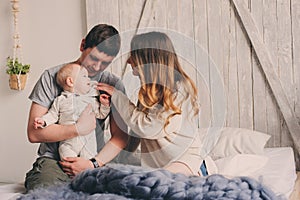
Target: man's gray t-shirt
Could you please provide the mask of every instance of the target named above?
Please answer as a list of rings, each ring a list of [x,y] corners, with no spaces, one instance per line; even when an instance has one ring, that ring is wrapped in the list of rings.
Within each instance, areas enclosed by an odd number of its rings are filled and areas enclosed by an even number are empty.
[[[49,109],[51,106],[55,98],[62,92],[62,88],[56,83],[56,75],[58,71],[61,67],[66,64],[63,64],[58,66],[45,70],[36,84],[31,93],[29,97],[30,100],[40,105]],[[90,77],[92,80],[108,84],[113,86],[117,89],[123,91],[125,94],[125,89],[123,84],[120,79],[116,76],[110,73],[111,72],[104,71],[93,77]],[[38,155],[41,157],[49,157],[54,159],[59,160],[58,148],[59,142],[54,142],[50,143],[41,143],[38,150]],[[104,130],[103,132],[104,127],[104,123],[105,119],[97,119],[96,129],[97,145],[97,152],[104,146]]]

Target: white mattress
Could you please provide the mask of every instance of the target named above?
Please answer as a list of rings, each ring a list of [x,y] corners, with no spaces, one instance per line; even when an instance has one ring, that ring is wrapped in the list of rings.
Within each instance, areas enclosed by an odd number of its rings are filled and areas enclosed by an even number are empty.
[[[222,158],[215,161],[215,164],[217,169],[216,173],[222,174],[226,176],[249,176],[261,182],[267,186],[271,189],[278,195],[284,195],[288,199],[293,190],[297,176],[295,166],[294,155],[292,147],[279,147],[277,148],[264,148],[264,155],[241,154],[229,157]]]

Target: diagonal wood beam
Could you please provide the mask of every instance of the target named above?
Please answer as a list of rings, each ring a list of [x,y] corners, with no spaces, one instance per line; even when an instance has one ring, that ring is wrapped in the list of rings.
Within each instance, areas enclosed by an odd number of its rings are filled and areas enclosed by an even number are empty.
[[[273,94],[278,105],[281,111],[290,133],[294,144],[299,154],[300,152],[300,127],[297,120],[295,113],[290,105],[287,97],[281,84],[280,80],[275,72],[271,58],[269,53],[266,47],[263,42],[256,25],[248,9],[244,3],[240,0],[231,0],[233,3],[241,21],[244,28],[245,29],[249,39],[252,44],[265,76]]]
[[[150,23],[151,17],[150,17],[152,14],[154,10],[154,5],[156,2],[156,0],[144,0],[144,1],[140,16],[135,29],[135,34],[137,34],[139,30],[140,27],[145,28],[143,27],[148,27],[149,23]],[[127,65],[126,61],[125,63],[121,74],[121,78],[123,78],[126,71]]]

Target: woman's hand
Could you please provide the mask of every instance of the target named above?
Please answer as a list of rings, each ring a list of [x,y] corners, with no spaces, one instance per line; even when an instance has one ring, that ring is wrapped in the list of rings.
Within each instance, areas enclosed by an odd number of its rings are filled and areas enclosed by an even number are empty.
[[[104,106],[108,106],[106,107],[110,106],[110,95],[104,94],[100,94],[99,99],[100,103],[104,105]]]
[[[111,96],[112,96],[113,93],[115,89],[113,86],[103,83],[98,83],[96,87],[96,89],[100,91],[100,95],[101,93],[105,93]]]
[[[62,160],[64,161],[60,161],[61,166],[64,172],[70,176],[71,177],[73,177],[79,173],[87,169],[95,168],[90,160],[87,160],[81,157],[67,157]]]

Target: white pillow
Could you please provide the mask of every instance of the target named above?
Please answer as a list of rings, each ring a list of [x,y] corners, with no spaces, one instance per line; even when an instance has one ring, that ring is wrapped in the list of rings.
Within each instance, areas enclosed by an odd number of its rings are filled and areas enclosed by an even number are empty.
[[[263,150],[268,140],[270,139],[270,135],[256,131],[250,130],[249,129],[237,128],[225,127],[221,129],[220,135],[215,145],[212,150],[209,154],[212,158],[214,160],[238,154],[257,154],[259,155],[263,154]]]
[[[218,171],[218,173],[228,177],[243,176],[250,176],[260,169],[262,169],[266,164],[268,160],[268,157],[262,155],[246,154],[235,154],[237,155],[230,156],[216,160],[215,161]]]

